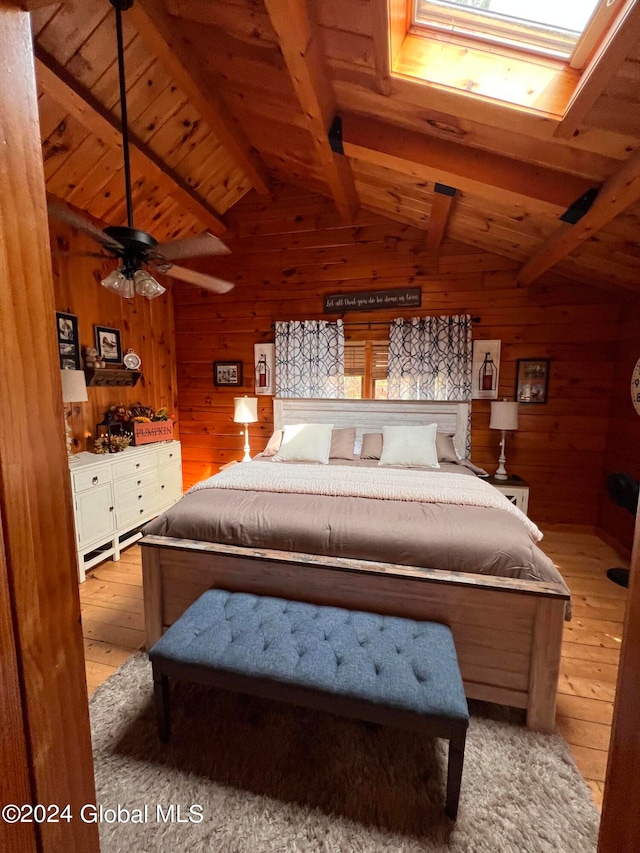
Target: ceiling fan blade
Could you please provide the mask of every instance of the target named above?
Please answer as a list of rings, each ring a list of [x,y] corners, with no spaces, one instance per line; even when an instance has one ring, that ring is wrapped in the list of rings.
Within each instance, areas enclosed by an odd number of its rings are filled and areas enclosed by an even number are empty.
[[[217,237],[209,233],[195,237],[178,240],[163,244],[158,247],[158,251],[163,257],[170,261],[186,258],[214,255],[230,254],[229,248]]]
[[[109,236],[103,231],[92,223],[89,218],[85,217],[63,201],[47,193],[47,208],[50,215],[56,219],[70,225],[100,243],[106,248],[111,250],[117,252],[123,249],[122,245]]]
[[[166,275],[195,285],[202,288],[219,294],[228,292],[235,288],[235,284],[223,280],[206,274],[182,267],[172,266],[165,272]]]

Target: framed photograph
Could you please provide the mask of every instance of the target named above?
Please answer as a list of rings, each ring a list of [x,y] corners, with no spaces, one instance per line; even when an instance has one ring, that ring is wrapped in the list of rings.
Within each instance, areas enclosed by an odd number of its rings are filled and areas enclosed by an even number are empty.
[[[474,340],[473,345],[472,370],[472,399],[498,399],[500,365],[501,340]]]
[[[69,313],[61,312],[56,312],[56,324],[57,340],[60,368],[65,369],[79,370],[81,366],[77,316]]]
[[[275,344],[272,343],[254,344],[255,395],[275,395]]]
[[[515,400],[520,403],[542,404],[547,402],[549,378],[550,359],[518,359],[517,363]]]
[[[108,364],[118,364],[122,362],[122,351],[120,331],[117,329],[95,325],[95,345],[99,356]]]
[[[221,361],[213,363],[213,378],[214,386],[222,387],[229,386],[242,386],[243,382],[243,366],[241,361]]]

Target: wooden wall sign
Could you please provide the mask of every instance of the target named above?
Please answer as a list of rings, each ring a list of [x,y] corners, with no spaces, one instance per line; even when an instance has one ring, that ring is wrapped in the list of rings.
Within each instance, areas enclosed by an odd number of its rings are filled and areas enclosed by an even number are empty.
[[[404,288],[379,291],[326,295],[324,299],[324,313],[343,313],[349,311],[367,311],[381,309],[416,307],[421,307],[421,288]]]
[[[135,445],[138,446],[150,443],[162,441],[173,440],[173,421],[155,421],[153,422],[134,422],[134,429]]]

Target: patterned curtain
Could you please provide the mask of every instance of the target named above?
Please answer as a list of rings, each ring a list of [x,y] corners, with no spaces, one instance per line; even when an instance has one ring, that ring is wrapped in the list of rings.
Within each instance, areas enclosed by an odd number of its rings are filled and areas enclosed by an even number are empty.
[[[276,322],[275,326],[276,382],[276,397],[333,398],[344,398],[344,330],[342,321],[313,321]]]
[[[393,320],[390,329],[388,367],[388,399],[464,401],[471,401],[472,339],[472,321],[470,315],[458,315]]]

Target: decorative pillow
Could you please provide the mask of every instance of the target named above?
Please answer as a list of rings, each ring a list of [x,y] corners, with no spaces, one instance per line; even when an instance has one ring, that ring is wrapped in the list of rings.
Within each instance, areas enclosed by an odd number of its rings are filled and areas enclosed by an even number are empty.
[[[331,443],[333,424],[299,424],[295,425],[286,425],[283,430],[282,442],[278,451],[273,458],[273,461],[328,463]]]
[[[270,438],[267,445],[260,456],[265,457],[271,457],[275,455],[279,449],[282,441],[283,434],[283,430],[276,430]]]
[[[363,435],[362,442],[362,446],[360,454],[360,459],[372,459],[379,460],[382,453],[383,438],[382,433],[367,433]]]
[[[378,465],[385,466],[422,467],[439,468],[436,446],[437,423],[423,426],[383,426],[383,443],[382,452]]]
[[[460,460],[454,446],[453,436],[438,432],[436,435],[436,446],[438,461],[440,462],[459,463]]]
[[[356,427],[333,429],[331,439],[329,459],[342,459],[353,460],[354,454],[354,448],[356,437]]]

